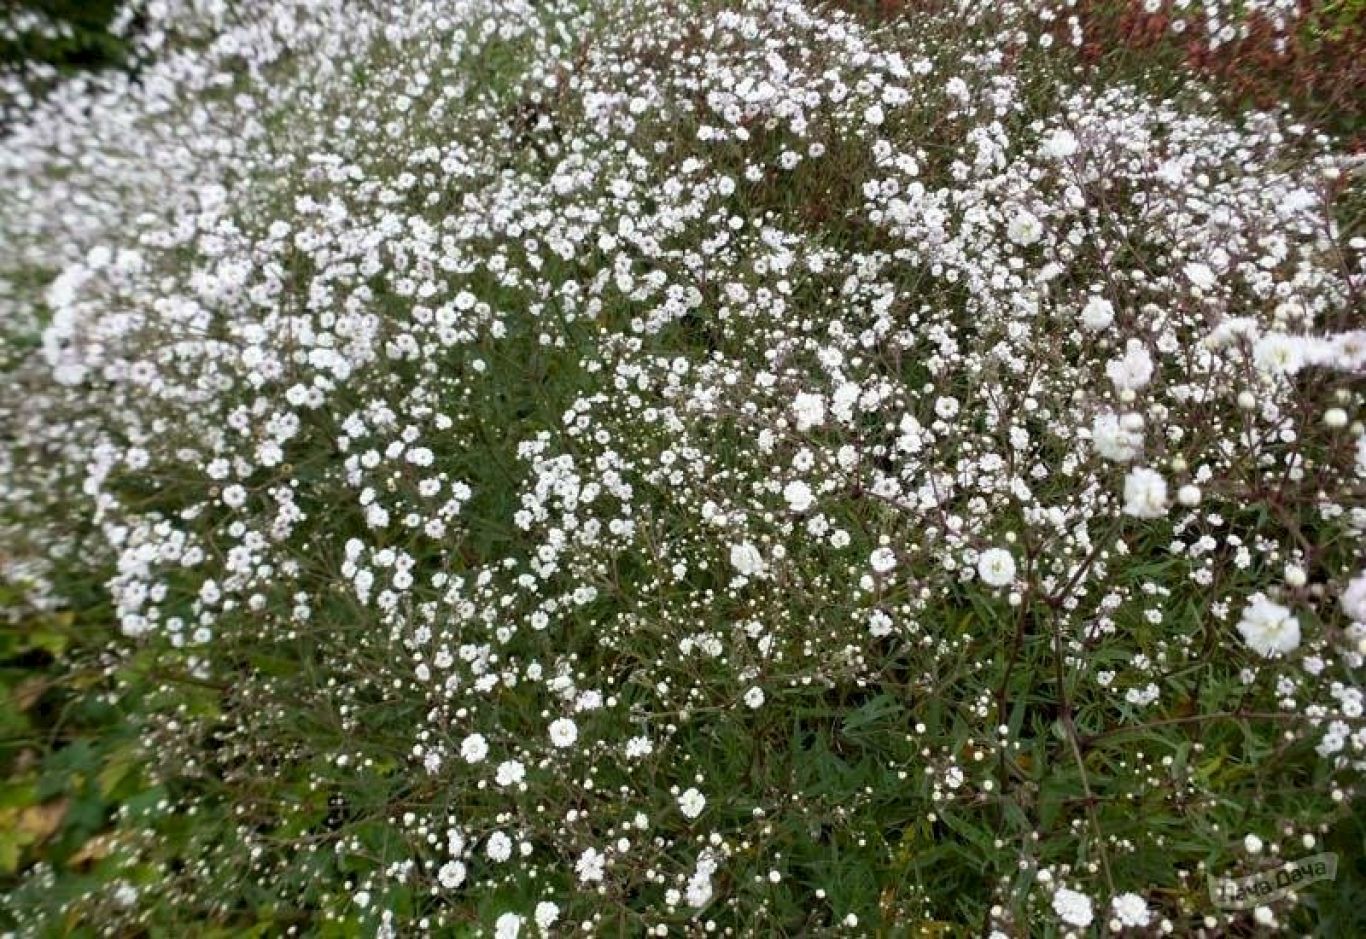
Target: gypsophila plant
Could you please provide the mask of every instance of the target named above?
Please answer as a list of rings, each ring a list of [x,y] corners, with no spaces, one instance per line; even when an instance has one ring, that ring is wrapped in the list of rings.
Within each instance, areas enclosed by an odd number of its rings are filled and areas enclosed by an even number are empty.
[[[0,842],[1,916],[16,934],[435,935],[1218,935],[1343,926],[1323,884],[1238,910],[1216,905],[1208,878],[1246,876],[1347,842],[1338,889],[1350,890],[1366,732],[1361,670],[1366,661],[1366,239],[1360,229],[1363,161],[1323,134],[1269,112],[1225,117],[1205,89],[1164,97],[1083,61],[1071,2],[946,0],[875,18],[792,0],[585,3],[580,0],[161,0],[125,8],[141,70],[61,82],[23,104],[0,146],[0,321],[4,324],[0,512],[5,621],[64,616],[83,690],[130,740],[113,755],[16,737],[6,771],[42,809],[11,810],[20,838]],[[1235,8],[1292,17],[1279,2],[1199,5],[1217,36]]]

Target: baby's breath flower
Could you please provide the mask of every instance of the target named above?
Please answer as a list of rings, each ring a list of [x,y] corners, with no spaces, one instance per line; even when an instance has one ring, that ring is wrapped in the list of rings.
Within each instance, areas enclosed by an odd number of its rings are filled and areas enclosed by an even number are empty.
[[[549,726],[549,734],[551,742],[555,747],[563,749],[573,746],[578,738],[578,728],[574,721],[568,718],[561,718],[552,722]]]
[[[1163,518],[1168,508],[1167,484],[1165,480],[1157,471],[1140,467],[1129,471],[1124,480],[1124,514],[1143,519]]]
[[[1288,608],[1273,602],[1262,595],[1255,595],[1245,609],[1237,625],[1238,630],[1248,645],[1261,656],[1268,657],[1289,653],[1299,646],[1301,634],[1299,621]]]
[[[706,800],[703,794],[695,788],[689,788],[678,797],[679,809],[686,818],[695,820],[702,812],[706,805]]]
[[[1053,909],[1063,922],[1073,926],[1082,927],[1089,926],[1094,918],[1092,900],[1080,892],[1061,886],[1054,893],[1052,903]]]
[[[1150,924],[1152,915],[1145,900],[1140,895],[1133,893],[1124,893],[1113,898],[1111,902],[1114,917],[1121,927],[1138,928],[1146,927]]]
[[[979,576],[986,585],[993,587],[1003,587],[1012,583],[1016,575],[1016,565],[1014,559],[1009,551],[999,548],[991,548],[981,553],[977,565],[977,571]]]

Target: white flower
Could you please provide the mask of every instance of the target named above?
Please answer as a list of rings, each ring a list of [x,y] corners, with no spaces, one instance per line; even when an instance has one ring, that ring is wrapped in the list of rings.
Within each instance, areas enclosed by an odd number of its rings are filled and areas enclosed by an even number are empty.
[[[1124,482],[1124,513],[1133,517],[1149,519],[1162,517],[1166,514],[1168,503],[1167,485],[1165,479],[1156,471],[1146,468],[1135,468],[1128,473]]]
[[[1092,297],[1083,308],[1080,316],[1083,327],[1093,332],[1099,332],[1110,326],[1114,319],[1114,307],[1110,301],[1102,297]]]
[[[495,782],[502,787],[517,785],[525,779],[525,766],[518,760],[507,760],[498,765],[495,775]]]
[[[1260,837],[1253,833],[1250,833],[1244,837],[1244,849],[1250,854],[1255,855],[1260,854],[1264,847],[1264,843]]]
[[[1253,360],[1257,368],[1264,373],[1272,375],[1293,375],[1302,369],[1306,362],[1304,340],[1281,333],[1268,333],[1257,340],[1252,347]]]
[[[1143,438],[1142,433],[1126,427],[1126,421],[1112,413],[1108,412],[1096,415],[1091,430],[1091,440],[1096,451],[1102,458],[1116,462],[1129,462],[1136,458],[1142,450]]]
[[[512,852],[512,841],[504,832],[494,832],[489,838],[485,846],[486,855],[492,860],[501,863],[509,859]]]
[[[1184,273],[1194,286],[1202,290],[1207,290],[1214,286],[1216,282],[1215,274],[1209,266],[1201,263],[1189,263],[1184,266]]]
[[[688,905],[696,909],[701,909],[712,899],[714,889],[709,878],[701,877],[694,877],[689,880],[685,896]]]
[[[1353,622],[1366,623],[1366,571],[1362,571],[1347,584],[1340,597],[1340,603],[1344,612]]]
[[[1001,548],[991,548],[981,553],[978,559],[977,572],[982,581],[989,586],[996,587],[1006,586],[1013,582],[1016,574],[1016,564],[1010,552]]]
[[[1326,344],[1326,348],[1322,347],[1321,341],[1314,343],[1306,342],[1306,351],[1312,348],[1316,351],[1315,360],[1322,359],[1323,363],[1344,371],[1359,371],[1366,366],[1366,330],[1358,329],[1336,334]]]
[[[1154,368],[1152,358],[1143,343],[1136,339],[1128,339],[1124,356],[1111,360],[1106,366],[1106,375],[1118,390],[1138,390],[1146,386],[1152,378]]]
[[[442,886],[448,889],[453,889],[461,885],[466,877],[466,867],[461,861],[451,860],[442,865],[437,872],[438,879]]]
[[[568,718],[560,718],[551,723],[549,727],[550,740],[555,747],[563,749],[572,746],[578,738],[578,730],[574,721]]]
[[[730,563],[741,576],[751,577],[761,574],[765,568],[764,560],[756,547],[751,542],[744,542],[730,546]]]
[[[475,764],[480,762],[486,757],[489,748],[483,735],[475,733],[467,737],[462,741],[460,750],[462,758],[468,763]]]
[[[1111,904],[1115,919],[1124,927],[1146,927],[1151,922],[1151,912],[1148,908],[1146,901],[1139,895],[1135,893],[1124,893],[1113,898]]]
[[[652,741],[648,737],[642,736],[636,736],[627,740],[624,749],[624,753],[628,759],[639,759],[651,754],[654,749]]]
[[[1059,160],[1075,155],[1079,147],[1077,139],[1073,133],[1066,129],[1057,129],[1044,139],[1041,146],[1041,152],[1050,159]]]
[[[542,901],[537,903],[533,913],[533,918],[539,928],[544,931],[549,929],[559,918],[560,910],[557,904],[549,901]]]
[[[743,697],[744,703],[752,709],[757,709],[763,705],[765,701],[765,695],[762,689],[757,686],[754,686],[747,690]]]
[[[1198,505],[1202,497],[1202,492],[1200,487],[1190,483],[1182,485],[1178,490],[1177,495],[1177,501],[1182,505],[1188,507],[1193,507]]]
[[[1025,209],[1016,212],[1009,222],[1007,229],[1007,236],[1014,243],[1021,246],[1029,246],[1038,242],[1043,234],[1043,227],[1039,219]]]
[[[870,563],[874,571],[880,574],[889,573],[896,565],[896,555],[889,547],[881,547],[874,550],[870,556]]]
[[[598,851],[591,847],[584,850],[577,860],[575,866],[576,872],[581,882],[600,882],[604,879],[605,867],[605,857]]]
[[[868,631],[875,638],[881,638],[891,634],[893,630],[893,620],[884,610],[876,609],[869,614]]]
[[[500,915],[496,920],[494,933],[495,939],[517,939],[524,921],[522,916],[509,912]]]
[[[1268,658],[1293,651],[1300,643],[1301,634],[1299,622],[1289,609],[1259,594],[1254,596],[1243,612],[1237,628],[1250,648],[1262,656]]]
[[[801,513],[807,511],[815,502],[811,488],[806,482],[799,480],[793,480],[786,485],[783,492],[784,497],[793,512]]]
[[[792,407],[798,431],[804,432],[823,424],[825,416],[825,403],[821,395],[802,392],[796,395]]]
[[[1089,926],[1093,919],[1093,908],[1091,899],[1083,894],[1068,888],[1062,887],[1055,892],[1052,902],[1053,909],[1062,921],[1072,926],[1083,927]]]
[[[688,819],[696,819],[704,810],[706,803],[705,797],[696,787],[688,789],[679,795],[677,801],[681,813]]]

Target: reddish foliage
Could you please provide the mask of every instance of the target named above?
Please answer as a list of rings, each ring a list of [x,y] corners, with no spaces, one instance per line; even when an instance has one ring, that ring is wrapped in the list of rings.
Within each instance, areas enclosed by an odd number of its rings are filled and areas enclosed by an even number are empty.
[[[1168,5],[1154,13],[1145,13],[1142,0],[1081,0],[1076,11],[1084,33],[1083,57],[1092,64],[1117,49],[1151,52],[1166,50],[1181,56],[1184,64],[1207,78],[1233,102],[1268,108],[1284,103],[1304,121],[1346,134],[1354,150],[1366,148],[1366,22],[1338,22],[1323,30],[1314,26],[1322,22],[1324,0],[1300,0],[1300,20],[1281,34],[1264,15],[1252,13],[1246,21],[1247,35],[1213,47],[1201,16],[1189,16],[1187,30],[1180,35],[1171,30],[1172,11]]]

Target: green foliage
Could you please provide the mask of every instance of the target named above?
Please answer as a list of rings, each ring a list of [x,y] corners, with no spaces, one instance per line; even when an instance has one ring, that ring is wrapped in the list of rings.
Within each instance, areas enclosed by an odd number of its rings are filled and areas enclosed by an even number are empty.
[[[123,40],[109,33],[107,27],[119,4],[118,0],[17,0],[3,16],[13,16],[16,11],[30,11],[46,16],[63,30],[61,35],[48,35],[46,30],[25,31],[15,40],[0,39],[0,67],[35,62],[45,63],[64,71],[105,67],[118,64],[123,60],[125,49]]]

